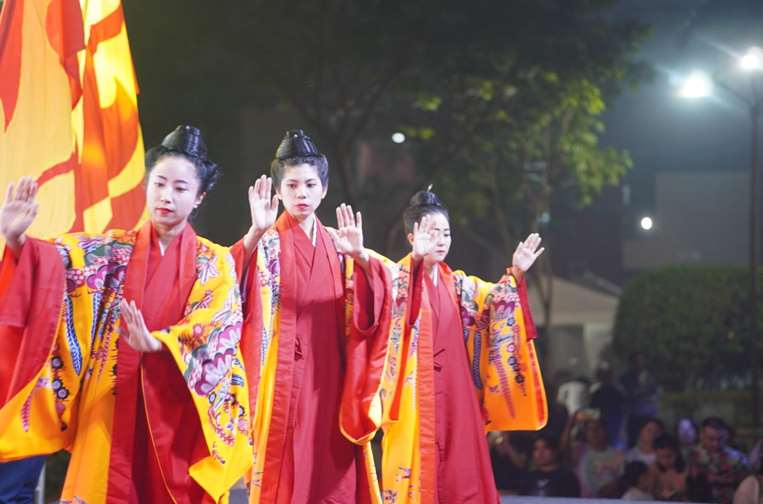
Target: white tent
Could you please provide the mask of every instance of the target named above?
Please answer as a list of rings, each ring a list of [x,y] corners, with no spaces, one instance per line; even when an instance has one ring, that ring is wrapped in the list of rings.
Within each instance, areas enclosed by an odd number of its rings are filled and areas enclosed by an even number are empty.
[[[611,343],[615,316],[618,303],[617,297],[554,276],[552,284],[551,328],[547,333],[547,340],[541,344],[546,350],[547,358],[544,363],[544,374],[550,378],[558,370],[565,369],[578,373],[591,374],[601,359],[602,350]],[[536,325],[545,327],[546,323],[538,285],[529,284],[529,294],[531,307]]]

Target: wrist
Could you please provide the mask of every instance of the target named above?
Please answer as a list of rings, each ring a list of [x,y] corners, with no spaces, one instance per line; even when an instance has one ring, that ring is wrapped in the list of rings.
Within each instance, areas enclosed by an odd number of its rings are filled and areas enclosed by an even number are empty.
[[[515,265],[512,265],[509,269],[510,274],[516,278],[514,279],[521,280],[524,276],[525,272]]]
[[[15,254],[13,255],[18,255],[26,241],[27,238],[25,233],[21,233],[20,235],[16,236],[5,236],[6,246]]]

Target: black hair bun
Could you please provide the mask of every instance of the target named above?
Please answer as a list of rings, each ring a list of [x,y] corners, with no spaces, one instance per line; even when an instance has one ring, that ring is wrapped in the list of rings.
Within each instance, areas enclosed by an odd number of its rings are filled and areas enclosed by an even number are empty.
[[[284,160],[297,157],[319,157],[321,155],[312,139],[308,136],[300,129],[294,129],[286,132],[275,153],[275,157],[280,160]]]
[[[411,207],[420,206],[433,206],[445,208],[442,202],[436,194],[430,191],[431,186],[426,190],[419,191],[412,196],[409,203]]]
[[[189,125],[179,125],[161,141],[161,146],[171,151],[178,152],[207,162],[207,146],[203,140],[199,129]]]

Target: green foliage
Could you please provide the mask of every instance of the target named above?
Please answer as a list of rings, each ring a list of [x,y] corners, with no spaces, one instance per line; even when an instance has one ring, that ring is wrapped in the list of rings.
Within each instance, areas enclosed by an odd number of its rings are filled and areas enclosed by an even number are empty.
[[[648,75],[643,65],[633,60],[633,53],[646,33],[643,27],[627,23],[614,24],[601,16],[610,2],[571,1],[522,3],[522,17],[511,19],[496,11],[490,15],[501,20],[469,33],[469,44],[448,46],[449,60],[436,67],[431,75],[423,76],[418,84],[428,91],[414,95],[412,111],[405,120],[405,129],[416,146],[416,158],[422,180],[435,180],[437,189],[465,224],[489,220],[499,225],[506,249],[516,244],[517,235],[534,226],[540,216],[548,213],[552,200],[571,200],[580,206],[587,205],[607,185],[616,184],[633,164],[627,152],[603,147],[598,143],[604,127],[601,117],[610,98],[625,84],[640,82]],[[480,8],[470,4],[467,9],[479,12]]]
[[[643,352],[658,381],[669,389],[731,387],[744,383],[749,369],[747,354],[749,339],[749,272],[741,269],[725,268],[672,267],[662,270],[641,274],[628,285],[622,294],[616,317],[614,349],[624,359],[633,351]]]

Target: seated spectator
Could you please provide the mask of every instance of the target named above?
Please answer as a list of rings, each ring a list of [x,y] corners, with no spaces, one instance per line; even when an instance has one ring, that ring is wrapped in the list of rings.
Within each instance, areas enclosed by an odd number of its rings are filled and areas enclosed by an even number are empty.
[[[745,456],[740,452],[726,445],[725,441],[728,431],[725,423],[719,417],[709,417],[702,422],[700,430],[700,445],[689,450],[688,461],[690,473],[692,477],[704,476],[711,487],[714,503],[728,504],[732,503],[734,491],[739,484],[750,472],[749,464]]]
[[[577,478],[573,472],[560,464],[558,440],[550,435],[540,434],[535,440],[533,448],[532,462],[534,469],[526,474],[522,479],[520,489],[520,495],[547,497],[580,497],[580,486]]]
[[[523,432],[489,432],[488,440],[494,475],[497,487],[502,494],[519,494],[521,480],[527,466],[528,454],[531,449],[532,438],[531,434]]]
[[[661,434],[654,442],[654,449],[656,458],[652,468],[655,478],[655,486],[654,495],[658,500],[675,501],[684,501],[687,494],[687,481],[688,473],[685,462],[679,448],[677,440],[671,434]]]
[[[580,410],[568,424],[563,440],[563,444],[571,455],[571,461],[579,480],[582,497],[607,497],[614,498],[617,494],[617,484],[621,471],[624,459],[624,454],[608,444],[606,424],[600,419],[596,410]],[[577,433],[582,426],[582,440],[575,440]]]
[[[733,504],[763,504],[763,455],[758,461],[757,465],[758,467],[756,474],[751,475],[744,479],[735,492],[733,500]]]
[[[664,432],[664,427],[661,421],[654,418],[646,420],[642,425],[638,435],[637,444],[626,453],[626,461],[631,461],[638,460],[643,462],[649,466],[655,462],[655,453],[653,444],[656,438]]]
[[[628,462],[625,466],[624,472],[620,480],[620,484],[624,491],[621,497],[623,500],[638,501],[653,501],[654,497],[652,493],[654,484],[654,479],[653,474],[645,463],[641,461],[636,460]]]

